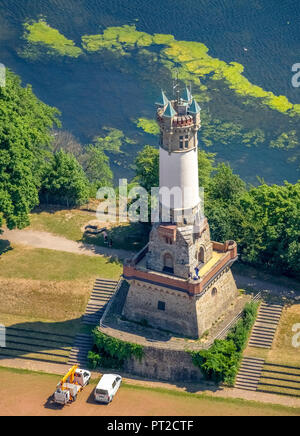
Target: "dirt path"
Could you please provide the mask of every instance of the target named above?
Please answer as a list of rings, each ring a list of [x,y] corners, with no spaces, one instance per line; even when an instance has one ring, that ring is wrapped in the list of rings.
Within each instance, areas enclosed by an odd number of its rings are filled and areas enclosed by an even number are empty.
[[[254,392],[230,388],[223,388],[216,391],[209,390],[206,385],[202,384],[186,383],[182,383],[182,385],[177,385],[166,382],[154,381],[146,380],[138,378],[134,378],[127,374],[121,373],[126,384],[135,387],[162,388],[177,392],[189,392],[195,394],[201,394],[204,392],[212,398],[240,399],[248,401],[255,401],[264,404],[273,404],[288,407],[299,408],[298,412],[300,416],[300,399],[294,397],[282,396],[274,394],[269,394],[258,392]],[[66,373],[70,366],[62,364],[56,364],[28,361],[20,359],[0,359],[0,376],[5,370],[1,368],[24,369],[35,372],[44,372],[50,374],[57,374],[58,377]],[[99,379],[101,375],[99,372],[93,372],[91,376],[95,379]],[[2,390],[0,387],[0,407],[1,405]],[[158,415],[161,415],[161,411],[157,411]],[[173,413],[181,414],[178,411]],[[1,414],[1,406],[0,408],[0,416]],[[193,414],[197,415],[197,411]]]
[[[120,259],[124,259],[132,256],[133,253],[129,251],[117,249],[97,246],[89,244],[85,244],[72,241],[60,236],[56,236],[50,233],[30,230],[16,230],[10,231],[5,229],[0,239],[7,240],[11,243],[19,244],[37,248],[42,248],[90,256],[95,256],[99,255],[111,257],[115,256]]]
[[[230,399],[214,401],[212,397],[201,397],[193,395],[176,395],[171,391],[157,391],[147,388],[139,388],[127,384],[123,385],[111,405],[96,404],[93,397],[94,383],[85,388],[78,397],[77,402],[62,408],[52,404],[51,398],[58,380],[58,376],[27,373],[12,373],[8,370],[1,369],[1,378],[6,381],[1,385],[0,408],[0,415],[27,415],[40,415],[61,416],[65,415],[78,416],[180,416],[256,416],[261,415],[265,416],[292,415],[299,416],[300,409],[284,408],[272,405],[247,402],[238,402]],[[17,397],[21,401],[16,401]]]
[[[233,274],[236,281],[237,285],[239,289],[245,289],[249,288],[253,289],[257,291],[268,291],[280,297],[283,297],[300,299],[300,283],[298,284],[284,285],[276,283],[274,277],[274,281],[268,281],[239,274]]]

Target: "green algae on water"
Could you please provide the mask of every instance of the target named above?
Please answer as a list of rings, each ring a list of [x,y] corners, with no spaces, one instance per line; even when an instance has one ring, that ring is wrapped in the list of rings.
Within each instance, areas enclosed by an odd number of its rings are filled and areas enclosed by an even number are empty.
[[[138,128],[142,129],[145,133],[147,133],[151,135],[155,135],[155,136],[159,135],[160,130],[158,125],[156,121],[154,120],[149,119],[145,118],[140,118],[134,122],[136,123],[136,124]]]
[[[39,21],[27,23],[24,25],[25,29],[25,33],[24,37],[28,43],[34,45],[38,44],[42,45],[50,50],[49,54],[53,54],[55,53],[60,56],[65,56],[75,58],[77,58],[83,53],[81,48],[77,47],[73,41],[68,39],[63,35],[56,29],[50,27],[44,19],[40,19]]]

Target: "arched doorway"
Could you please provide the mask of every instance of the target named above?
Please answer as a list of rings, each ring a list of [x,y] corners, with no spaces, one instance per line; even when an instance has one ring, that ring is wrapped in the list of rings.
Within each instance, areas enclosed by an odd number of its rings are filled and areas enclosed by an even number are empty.
[[[198,254],[198,259],[199,263],[205,263],[205,251],[204,247],[200,247],[199,256]]]
[[[163,271],[172,274],[174,274],[174,263],[173,256],[171,254],[167,253],[164,256],[164,267]]]

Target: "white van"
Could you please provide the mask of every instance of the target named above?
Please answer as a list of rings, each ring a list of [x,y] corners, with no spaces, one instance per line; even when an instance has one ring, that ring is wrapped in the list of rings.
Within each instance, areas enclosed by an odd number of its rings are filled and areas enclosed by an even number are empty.
[[[109,404],[113,399],[115,395],[120,387],[122,381],[122,377],[120,375],[114,374],[106,374],[102,376],[102,377],[96,388],[94,393],[95,399],[95,401]]]

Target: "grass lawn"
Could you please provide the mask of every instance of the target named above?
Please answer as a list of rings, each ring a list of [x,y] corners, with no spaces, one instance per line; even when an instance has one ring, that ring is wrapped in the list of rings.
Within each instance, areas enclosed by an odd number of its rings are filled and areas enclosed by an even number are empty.
[[[80,318],[86,307],[93,285],[93,280],[85,281],[66,281],[62,282],[21,279],[6,279],[0,277],[0,314],[4,314],[13,317],[16,315],[25,317],[36,320],[39,319],[57,321],[71,320]],[[4,323],[2,319],[0,315],[0,322]],[[6,319],[6,325],[9,320]]]
[[[103,235],[95,236],[84,235],[84,228],[90,221],[97,221],[96,212],[89,212],[77,209],[62,210],[57,208],[44,208],[38,209],[30,215],[31,224],[29,229],[39,231],[43,231],[51,233],[55,235],[62,236],[70,240],[76,241],[80,241],[101,246],[105,246]],[[108,236],[113,242],[113,248],[128,250],[133,251],[138,251],[147,244],[150,227],[137,223],[117,225],[112,226],[110,223],[98,223],[99,225],[108,229]]]
[[[88,222],[96,219],[96,215],[88,212],[76,209],[64,210],[57,210],[48,208],[48,210],[38,209],[30,215],[31,224],[29,228],[32,230],[43,231],[51,233],[59,236],[63,236],[74,241],[81,241],[83,234],[83,229]]]
[[[295,333],[293,333],[292,328],[294,324],[300,323],[300,304],[296,304],[291,306],[286,306],[283,311],[279,325],[277,329],[271,350],[252,347],[248,347],[245,352],[245,356],[261,358],[265,359],[267,362],[276,364],[300,367],[300,348],[294,348],[292,344],[292,338]]]
[[[118,279],[122,270],[121,264],[114,260],[98,256],[89,256],[44,249],[35,249],[22,246],[13,246],[11,250],[0,256],[0,277],[5,278],[13,278],[49,281],[92,280],[97,277]]]
[[[293,347],[292,343],[292,339],[295,334],[292,330],[293,324],[300,324],[300,304],[296,304],[289,307],[284,308],[282,315],[272,348],[269,353],[267,358],[269,363],[273,363],[285,365],[295,366],[300,368],[300,348]]]
[[[77,332],[82,331],[88,333],[81,323],[81,317],[85,311],[96,277],[118,279],[122,270],[122,265],[105,257],[79,255],[75,254],[43,249],[35,249],[16,245],[0,256],[0,324],[20,330],[29,330],[35,332],[47,332],[53,335],[70,335],[73,343],[73,338]],[[27,345],[12,345],[12,347],[26,348],[27,352],[14,354],[30,356],[30,347],[25,339],[20,339]],[[40,347],[40,351],[47,352],[47,342]],[[28,336],[27,332],[21,333],[12,332],[14,335],[19,334]],[[13,342],[21,340],[12,337]],[[50,346],[55,350],[55,343]]]

